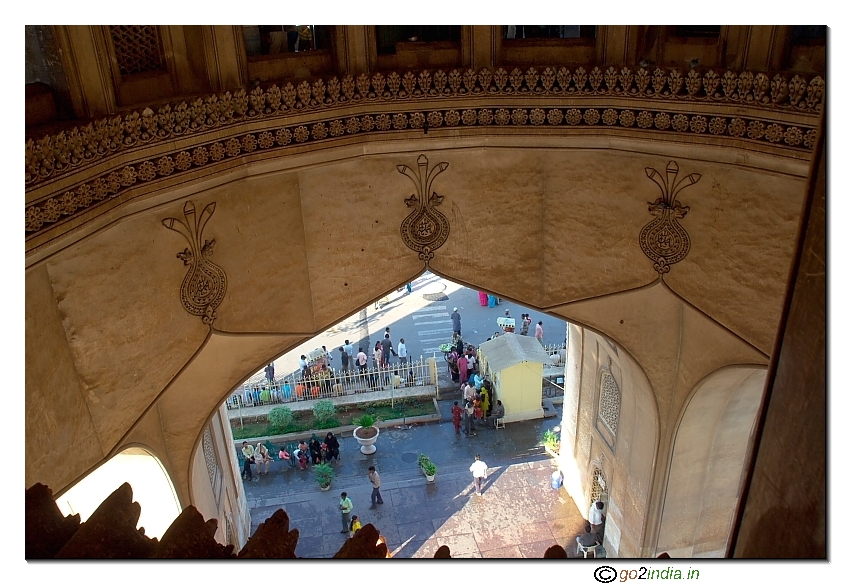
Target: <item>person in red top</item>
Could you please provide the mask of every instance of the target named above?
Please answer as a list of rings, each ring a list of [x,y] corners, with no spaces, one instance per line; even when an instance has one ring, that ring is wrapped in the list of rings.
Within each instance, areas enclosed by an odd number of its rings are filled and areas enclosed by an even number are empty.
[[[459,405],[457,401],[455,401],[451,409],[452,419],[456,434],[460,434],[460,427],[463,410]]]
[[[480,423],[483,418],[483,412],[480,398],[476,397],[474,401],[474,416],[476,425]]]

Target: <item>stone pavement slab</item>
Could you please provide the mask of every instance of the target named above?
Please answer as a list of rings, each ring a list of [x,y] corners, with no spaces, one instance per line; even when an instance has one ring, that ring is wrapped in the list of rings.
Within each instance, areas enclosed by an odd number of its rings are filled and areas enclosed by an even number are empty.
[[[359,516],[363,524],[372,523],[386,539],[394,558],[432,557],[441,544],[449,545],[455,558],[506,558],[539,557],[553,544],[562,544],[570,557],[575,556],[574,537],[583,531],[585,522],[564,489],[552,490],[548,479],[557,466],[540,444],[542,432],[557,425],[557,417],[510,424],[504,429],[480,428],[476,437],[455,436],[448,412],[452,402],[440,401],[444,422],[418,425],[409,429],[383,428],[376,445],[377,451],[372,457],[361,454],[354,439],[344,434],[340,439],[344,455],[335,467],[337,476],[330,491],[321,493],[310,470],[303,472],[278,462],[268,476],[244,484],[252,513],[252,530],[279,508],[284,508],[300,535],[295,554],[302,558],[332,557],[344,543],[338,506],[341,491],[345,490],[354,503],[353,513]],[[474,494],[469,466],[478,452],[491,469],[480,497]],[[367,477],[367,467],[374,464],[382,478],[383,504],[370,509],[371,486]],[[439,468],[435,482],[427,483],[416,462],[419,452],[428,455]]]

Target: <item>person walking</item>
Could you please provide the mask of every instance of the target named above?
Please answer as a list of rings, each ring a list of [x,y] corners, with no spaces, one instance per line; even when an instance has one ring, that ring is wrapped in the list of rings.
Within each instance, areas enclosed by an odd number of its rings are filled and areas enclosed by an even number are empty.
[[[405,366],[408,360],[408,354],[407,349],[404,338],[401,338],[398,345],[397,349],[397,353],[399,360],[400,365]]]
[[[455,307],[452,312],[451,317],[453,324],[453,332],[460,336],[461,336],[461,317],[458,311],[457,307]]]
[[[521,330],[520,335],[527,336],[529,328],[531,321],[529,314],[521,314]]]
[[[470,471],[472,472],[476,493],[478,496],[482,496],[481,488],[483,481],[486,479],[488,467],[486,463],[482,461],[480,455],[476,454],[474,463],[470,467]]]
[[[270,362],[265,369],[265,375],[270,385],[274,382],[275,375],[274,374],[275,371],[273,362]]]
[[[346,338],[343,348],[348,357],[349,364],[351,365],[354,363],[356,356],[353,345]]]
[[[341,359],[343,374],[347,374],[349,370],[349,356],[345,351],[343,347],[339,347],[339,350]]]
[[[458,401],[454,401],[454,403],[451,409],[452,419],[456,435],[460,433],[460,429],[461,421],[463,413],[463,409],[459,406]]]
[[[406,284],[406,288],[407,294],[411,294],[412,292],[412,284],[413,283],[409,282]]]
[[[394,350],[390,338],[388,331],[384,336],[384,340],[381,340],[382,358],[382,362],[381,364],[385,366],[389,365],[391,353],[395,351]]]
[[[367,474],[372,485],[371,502],[371,508],[374,509],[377,504],[383,504],[383,500],[380,492],[381,480],[374,466],[370,466],[368,469],[369,474]]]
[[[373,359],[375,368],[380,368],[383,361],[383,353],[381,343],[380,341],[377,341],[375,346],[373,350]]]
[[[367,369],[368,359],[367,355],[366,355],[364,350],[361,346],[357,355],[357,365],[361,373],[365,373],[366,369]]]
[[[465,429],[464,432],[468,437],[477,435],[477,433],[473,431],[474,405],[472,401],[467,401],[465,406],[464,413],[464,425]]]
[[[539,340],[542,345],[543,343],[543,322],[539,321],[536,326],[535,331],[535,337]]]
[[[353,509],[353,503],[347,496],[347,492],[341,492],[341,499],[339,504],[339,508],[341,512],[342,527],[341,534],[348,534],[350,525],[350,519],[349,521],[350,514]]]

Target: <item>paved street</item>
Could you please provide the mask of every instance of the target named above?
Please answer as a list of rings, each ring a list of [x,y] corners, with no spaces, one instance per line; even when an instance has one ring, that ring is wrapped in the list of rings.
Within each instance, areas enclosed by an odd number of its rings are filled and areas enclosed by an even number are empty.
[[[350,318],[277,359],[275,363],[276,376],[281,376],[298,369],[298,356],[325,345],[334,356],[333,366],[338,369],[341,365],[337,349],[347,339],[356,346],[363,344],[370,359],[375,342],[383,338],[385,328],[390,327],[394,346],[404,337],[411,359],[440,355],[438,346],[449,341],[452,335],[452,322],[450,316],[456,306],[461,316],[462,334],[465,341],[477,346],[498,330],[496,319],[504,315],[505,308],[517,320],[519,332],[519,315],[528,312],[533,320],[528,335],[534,334],[534,324],[543,320],[545,344],[564,343],[567,322],[504,300],[495,308],[479,306],[478,292],[427,272],[412,282],[412,293],[394,291],[379,302],[379,309],[373,304]],[[446,300],[434,301],[425,297],[432,298],[446,296]]]
[[[300,557],[331,557],[346,540],[340,532],[338,501],[344,489],[354,503],[353,513],[360,517],[362,524],[373,523],[386,538],[390,551],[398,558],[431,557],[440,545],[449,545],[455,558],[540,558],[548,547],[560,543],[571,557],[576,556],[574,539],[582,530],[585,522],[564,488],[552,489],[549,481],[556,464],[539,443],[543,431],[560,423],[560,407],[555,417],[509,424],[505,429],[480,428],[476,437],[456,435],[450,420],[450,401],[439,401],[443,422],[424,424],[408,429],[382,429],[374,456],[363,455],[351,435],[341,435],[341,461],[335,466],[337,477],[329,492],[320,492],[311,471],[301,471],[275,461],[268,476],[262,476],[259,482],[244,482],[252,518],[252,531],[281,507],[289,514],[291,528],[300,530],[296,554]],[[469,468],[477,452],[491,469],[481,497],[475,495]],[[371,486],[367,477],[367,468],[374,464],[381,476],[384,504],[370,509]],[[436,481],[428,484],[416,464],[418,453],[426,453],[438,467]]]

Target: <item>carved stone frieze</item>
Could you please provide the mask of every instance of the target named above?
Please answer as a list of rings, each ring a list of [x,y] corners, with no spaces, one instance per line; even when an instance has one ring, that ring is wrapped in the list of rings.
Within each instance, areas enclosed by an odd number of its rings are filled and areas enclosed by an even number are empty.
[[[592,70],[544,67],[539,72],[534,66],[524,72],[516,68],[509,72],[504,69],[413,71],[319,79],[291,84],[216,94],[177,104],[166,104],[155,111],[150,108],[107,119],[101,119],[73,129],[26,142],[25,183],[29,186],[144,144],[165,141],[237,123],[349,106],[353,104],[468,98],[544,98],[559,97],[596,99],[600,97],[635,98],[681,103],[726,103],[765,110],[804,113],[816,117],[820,110],[825,88],[824,80],[817,76],[808,81],[797,74],[791,78],[778,74],[771,77],[763,73],[690,69],[686,74],[671,68],[648,68],[610,67],[604,71],[595,66]],[[508,112],[512,123],[544,123],[538,112],[529,114],[523,109]],[[378,129],[400,128],[401,120],[387,116],[379,120],[372,118]],[[602,110],[581,108],[589,119],[599,118],[614,126],[612,114],[606,119]],[[334,128],[325,121],[324,129],[313,127],[313,138],[321,139],[326,131],[334,137]],[[449,110],[449,119],[454,119],[461,110]],[[472,118],[468,115],[461,120],[468,126]],[[340,136],[343,125],[335,129]]]
[[[448,162],[443,162],[430,169],[427,157],[421,154],[417,160],[418,171],[414,172],[408,165],[398,165],[397,170],[412,180],[417,193],[404,200],[407,206],[414,209],[403,221],[400,229],[402,238],[406,246],[419,254],[419,259],[427,264],[434,256],[434,251],[445,243],[449,235],[450,225],[446,217],[434,207],[441,204],[443,198],[430,188],[435,178],[449,166]]]
[[[724,139],[779,146],[796,151],[810,152],[817,140],[817,131],[814,127],[786,125],[742,117],[674,114],[656,110],[613,108],[471,108],[354,116],[311,124],[267,128],[227,139],[198,144],[188,149],[154,157],[107,172],[78,186],[27,206],[25,210],[25,229],[28,234],[43,230],[46,226],[86,211],[100,202],[119,195],[138,184],[165,179],[183,172],[211,165],[221,161],[314,142],[343,138],[362,133],[408,131],[426,128],[469,126],[535,127],[560,132],[586,132],[590,127],[635,130],[657,134],[700,134]]]
[[[215,203],[208,204],[197,218],[193,202],[186,202],[183,211],[186,221],[184,222],[177,218],[168,218],[161,221],[164,226],[183,235],[191,246],[176,255],[189,269],[180,287],[180,296],[182,305],[190,314],[201,317],[204,324],[212,325],[217,316],[215,311],[224,299],[227,286],[226,274],[221,268],[209,260],[213,252],[215,240],[205,240],[201,243],[205,225],[214,213]]]
[[[682,190],[698,182],[701,178],[701,174],[691,173],[676,183],[679,168],[675,161],[670,161],[666,168],[666,179],[654,168],[645,168],[646,175],[660,187],[662,196],[649,204],[649,211],[655,218],[642,229],[639,236],[640,246],[645,255],[654,262],[654,269],[660,274],[669,273],[670,266],[683,260],[690,250],[690,238],[684,228],[679,224],[678,220],[684,218],[690,208],[681,204],[676,197]]]

